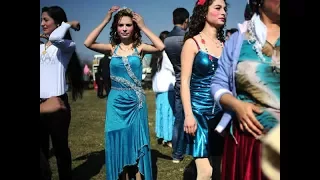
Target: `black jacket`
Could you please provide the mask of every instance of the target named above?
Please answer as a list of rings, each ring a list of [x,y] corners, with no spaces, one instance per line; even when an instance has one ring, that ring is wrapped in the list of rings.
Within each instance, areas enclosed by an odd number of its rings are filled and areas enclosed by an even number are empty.
[[[105,88],[106,86],[107,96],[111,88],[110,70],[110,60],[111,60],[106,54],[104,57],[100,59],[98,68],[98,72],[101,76],[104,82]]]

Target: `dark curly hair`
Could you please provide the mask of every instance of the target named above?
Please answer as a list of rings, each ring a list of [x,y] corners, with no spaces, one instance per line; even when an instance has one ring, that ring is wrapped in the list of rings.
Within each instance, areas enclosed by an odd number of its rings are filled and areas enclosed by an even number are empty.
[[[189,30],[186,34],[184,40],[184,41],[197,35],[202,31],[205,25],[206,19],[206,17],[208,13],[208,9],[210,5],[215,1],[213,0],[206,0],[204,4],[205,5],[197,5],[197,1],[194,8],[192,16],[190,17]],[[222,42],[225,42],[224,29],[225,29],[226,23],[218,30],[217,36],[218,40]],[[224,0],[227,6],[229,5],[226,2],[226,0]],[[227,7],[226,7],[225,11],[227,12]]]
[[[117,33],[117,29],[118,23],[121,19],[122,17],[126,16],[132,18],[133,18],[133,16],[132,12],[128,9],[124,9],[115,14],[114,19],[111,26],[110,33],[110,42],[112,45],[113,46],[120,44],[121,42],[119,35]],[[140,30],[141,31],[136,22],[133,21],[133,25],[134,27],[132,39],[133,43],[133,47],[136,47],[140,45],[141,43],[141,38],[142,38],[141,34]]]

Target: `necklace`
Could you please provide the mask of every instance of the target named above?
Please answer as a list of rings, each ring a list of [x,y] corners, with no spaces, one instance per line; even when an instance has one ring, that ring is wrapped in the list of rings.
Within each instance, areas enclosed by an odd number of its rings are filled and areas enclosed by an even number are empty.
[[[219,47],[223,48],[223,43],[216,39],[213,39],[211,38],[206,34],[202,32],[198,33],[200,34],[201,40],[202,41],[204,42],[203,45],[205,42],[206,41],[202,38],[201,34],[203,34],[213,41],[216,45],[217,48],[221,48]]]
[[[248,37],[248,42],[249,44],[253,44],[253,48],[256,52],[258,56],[262,62],[267,63],[265,57],[263,55],[262,50],[264,46],[269,45],[273,50],[274,51],[276,47],[270,43],[270,42],[266,40],[265,44],[262,44],[257,37],[256,33],[255,32],[255,24],[252,19],[248,23],[248,29],[247,31],[249,36]],[[272,60],[271,64],[279,64],[278,62],[274,62],[273,57]],[[276,61],[278,61],[277,59]],[[280,59],[279,60],[280,62]]]
[[[265,44],[262,44],[257,37],[257,35],[254,30],[255,30],[255,25],[252,19],[248,23],[248,31],[247,29],[248,35],[248,40],[247,40],[249,44],[253,44],[253,48],[256,52],[258,56],[262,62],[270,65],[272,69],[272,72],[280,74],[280,46],[277,46],[272,44],[268,41],[266,40]],[[266,46],[270,46],[272,49],[272,54],[270,55],[268,55],[271,56],[271,62],[267,62],[263,54],[262,49]],[[269,56],[266,54],[264,55]]]
[[[208,51],[208,50],[205,44],[205,40],[202,38],[201,34],[205,34],[200,32],[199,35],[201,39],[201,42],[204,46],[206,53],[207,51],[208,57],[212,62],[213,58]],[[219,48],[219,47],[223,48],[223,43],[219,42],[221,41],[217,42],[219,40],[216,41],[212,40],[216,43],[216,47]]]
[[[46,51],[47,49],[50,45],[48,47],[47,43],[48,45],[48,41],[45,45],[44,43],[44,48],[45,48],[43,52],[42,53],[44,56],[47,52]]]
[[[129,45],[130,46],[125,46],[120,44],[119,46],[121,47],[119,48],[125,51],[133,50],[133,47]],[[122,47],[123,46],[125,47]]]

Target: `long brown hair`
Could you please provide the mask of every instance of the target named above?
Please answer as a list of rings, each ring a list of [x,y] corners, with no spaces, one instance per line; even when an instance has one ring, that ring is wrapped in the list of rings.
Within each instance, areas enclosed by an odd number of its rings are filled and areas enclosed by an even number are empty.
[[[110,33],[110,42],[112,45],[113,46],[120,44],[121,42],[119,35],[117,33],[117,29],[118,23],[121,19],[122,17],[126,16],[132,18],[133,18],[133,15],[131,10],[127,9],[123,9],[119,11],[119,12],[115,14],[114,19],[111,26]],[[142,37],[140,31],[141,31],[136,22],[133,21],[133,25],[134,27],[132,39],[133,43],[133,47],[136,47],[140,45],[141,43],[141,39]]]

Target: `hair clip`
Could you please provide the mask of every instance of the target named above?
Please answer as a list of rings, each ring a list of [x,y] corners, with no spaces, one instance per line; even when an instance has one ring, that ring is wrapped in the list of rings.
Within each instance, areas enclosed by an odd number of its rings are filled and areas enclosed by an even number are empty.
[[[116,13],[118,13],[120,11],[124,10],[129,13],[133,13],[133,10],[124,6],[124,7],[118,9]]]
[[[197,5],[205,5],[203,4],[207,1],[205,0],[198,0],[197,3]]]

